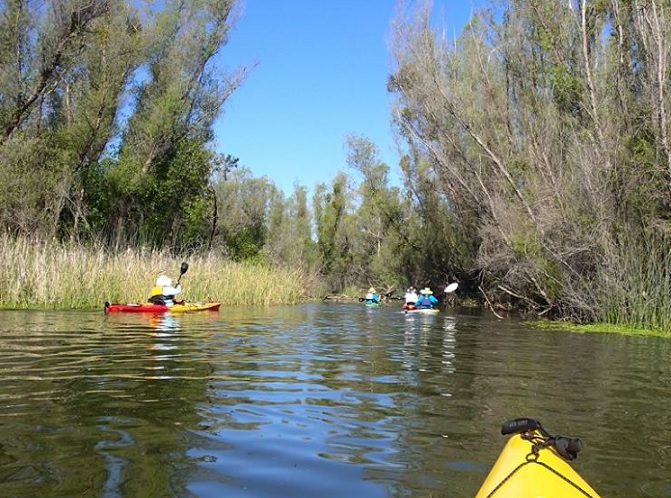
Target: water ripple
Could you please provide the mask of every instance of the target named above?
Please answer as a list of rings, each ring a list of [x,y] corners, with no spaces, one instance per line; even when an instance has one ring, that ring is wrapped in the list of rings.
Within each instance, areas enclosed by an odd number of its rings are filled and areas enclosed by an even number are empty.
[[[581,436],[587,447],[577,463],[581,472],[605,496],[671,496],[666,475],[671,453],[668,406],[671,369],[667,360],[671,342],[662,339],[538,332],[514,322],[495,321],[475,313],[442,313],[432,316],[408,316],[389,306],[371,309],[353,305],[307,304],[293,307],[223,310],[219,313],[176,316],[108,315],[97,312],[5,312],[0,321],[0,414],[5,422],[0,430],[0,481],[7,496],[165,496],[304,497],[473,496],[504,442],[498,432],[502,421],[520,416],[538,417],[550,431]]]

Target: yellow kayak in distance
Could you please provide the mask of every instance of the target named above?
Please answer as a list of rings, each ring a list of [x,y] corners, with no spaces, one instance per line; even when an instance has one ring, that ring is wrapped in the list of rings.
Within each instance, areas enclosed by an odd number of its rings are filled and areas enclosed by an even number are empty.
[[[405,304],[402,308],[406,314],[435,314],[439,313],[439,309],[435,308],[426,308],[416,307],[413,305],[409,305]]]
[[[439,313],[439,309],[433,308],[417,308],[413,309],[406,309],[403,311],[407,314],[419,314],[434,315],[438,313]]]
[[[588,484],[568,462],[574,460],[582,447],[580,439],[549,435],[537,420],[522,418],[507,422],[500,431],[505,435],[512,434],[477,494],[474,498],[600,498],[599,494]]]

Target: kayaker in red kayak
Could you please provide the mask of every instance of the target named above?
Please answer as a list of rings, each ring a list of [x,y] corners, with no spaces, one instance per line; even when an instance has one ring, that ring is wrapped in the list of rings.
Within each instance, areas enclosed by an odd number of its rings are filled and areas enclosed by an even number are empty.
[[[176,296],[182,292],[181,286],[179,283],[174,287],[171,279],[165,275],[161,275],[156,279],[156,284],[152,289],[148,301],[154,304],[170,306],[176,303],[184,301],[181,299],[177,299]]]
[[[411,309],[415,308],[415,303],[417,302],[418,298],[417,292],[415,288],[411,286],[411,287],[406,290],[405,299],[405,303],[403,307],[405,309]]]
[[[189,303],[175,297],[177,295],[181,293],[181,289],[180,282],[182,277],[188,269],[188,264],[184,261],[180,268],[180,273],[177,283],[174,287],[170,278],[162,274],[160,275],[151,291],[150,303],[144,303],[126,304],[105,302],[104,310],[106,314],[114,312],[131,312],[135,313],[144,312],[153,313],[205,311],[218,311],[220,306],[220,302],[194,303]]]

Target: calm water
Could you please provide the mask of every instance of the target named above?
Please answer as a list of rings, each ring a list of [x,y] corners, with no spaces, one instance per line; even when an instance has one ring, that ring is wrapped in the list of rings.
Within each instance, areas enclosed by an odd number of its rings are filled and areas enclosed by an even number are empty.
[[[605,497],[671,497],[671,339],[535,331],[513,321],[501,322],[475,312],[447,310],[435,316],[406,316],[393,307],[368,308],[351,304],[308,304],[292,307],[241,309],[181,316],[104,315],[100,312],[0,312],[0,497],[62,497],[473,497],[506,440],[498,432],[503,421],[522,416],[538,418],[551,433],[581,437],[586,446],[573,466]]]

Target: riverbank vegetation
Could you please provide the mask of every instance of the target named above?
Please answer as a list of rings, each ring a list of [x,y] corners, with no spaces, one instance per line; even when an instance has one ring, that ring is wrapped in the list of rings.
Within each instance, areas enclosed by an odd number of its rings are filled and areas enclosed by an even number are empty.
[[[580,322],[603,321],[671,330],[669,271],[671,156],[668,137],[669,84],[664,69],[670,61],[668,26],[670,10],[660,7],[668,2],[565,2],[512,0],[504,3],[501,17],[485,10],[473,20],[459,39],[450,44],[430,27],[430,10],[422,8],[396,22],[393,34],[396,71],[390,79],[390,90],[397,96],[396,122],[408,145],[408,165],[417,191],[442,199],[440,213],[451,220],[455,232],[471,243],[473,257],[466,268],[476,279],[478,290],[496,307],[507,307]]]
[[[0,236],[0,248],[3,256],[0,262],[0,307],[14,309],[36,308],[57,309],[88,308],[102,308],[104,302],[145,302],[158,275],[165,273],[176,282],[179,275],[180,261],[166,251],[143,249],[121,250],[115,253],[104,247],[90,248],[72,248],[55,241],[36,243],[28,239]],[[211,254],[189,257],[189,268],[181,280],[183,291],[182,297],[189,301],[219,301],[226,305],[268,305],[298,302],[305,297],[304,280],[299,272],[270,267],[262,264],[240,263]]]
[[[671,137],[671,93],[666,68],[671,65],[669,1],[507,0],[495,10],[479,10],[457,39],[445,39],[428,2],[413,2],[391,21],[392,68],[386,89],[394,100],[391,118],[402,156],[398,166],[381,163],[376,145],[360,135],[346,138],[347,163],[331,182],[283,193],[267,178],[254,178],[242,159],[212,150],[213,124],[229,96],[242,84],[252,66],[224,73],[219,66],[238,7],[233,0],[160,2],[139,13],[132,2],[120,0],[56,0],[43,11],[26,2],[2,2],[0,58],[0,178],[6,193],[0,200],[0,230],[15,238],[45,241],[123,256],[122,246],[134,253],[202,257],[213,274],[228,263],[300,275],[307,297],[375,286],[380,291],[401,294],[407,285],[441,287],[457,279],[461,296],[477,299],[498,314],[508,311],[582,323],[605,322],[671,331]],[[148,257],[131,296],[143,296],[158,266]],[[17,289],[10,300],[26,303],[25,295],[52,302]],[[18,266],[12,282],[27,282]],[[401,183],[391,181],[392,167],[401,174]],[[197,289],[202,299],[211,288]]]

